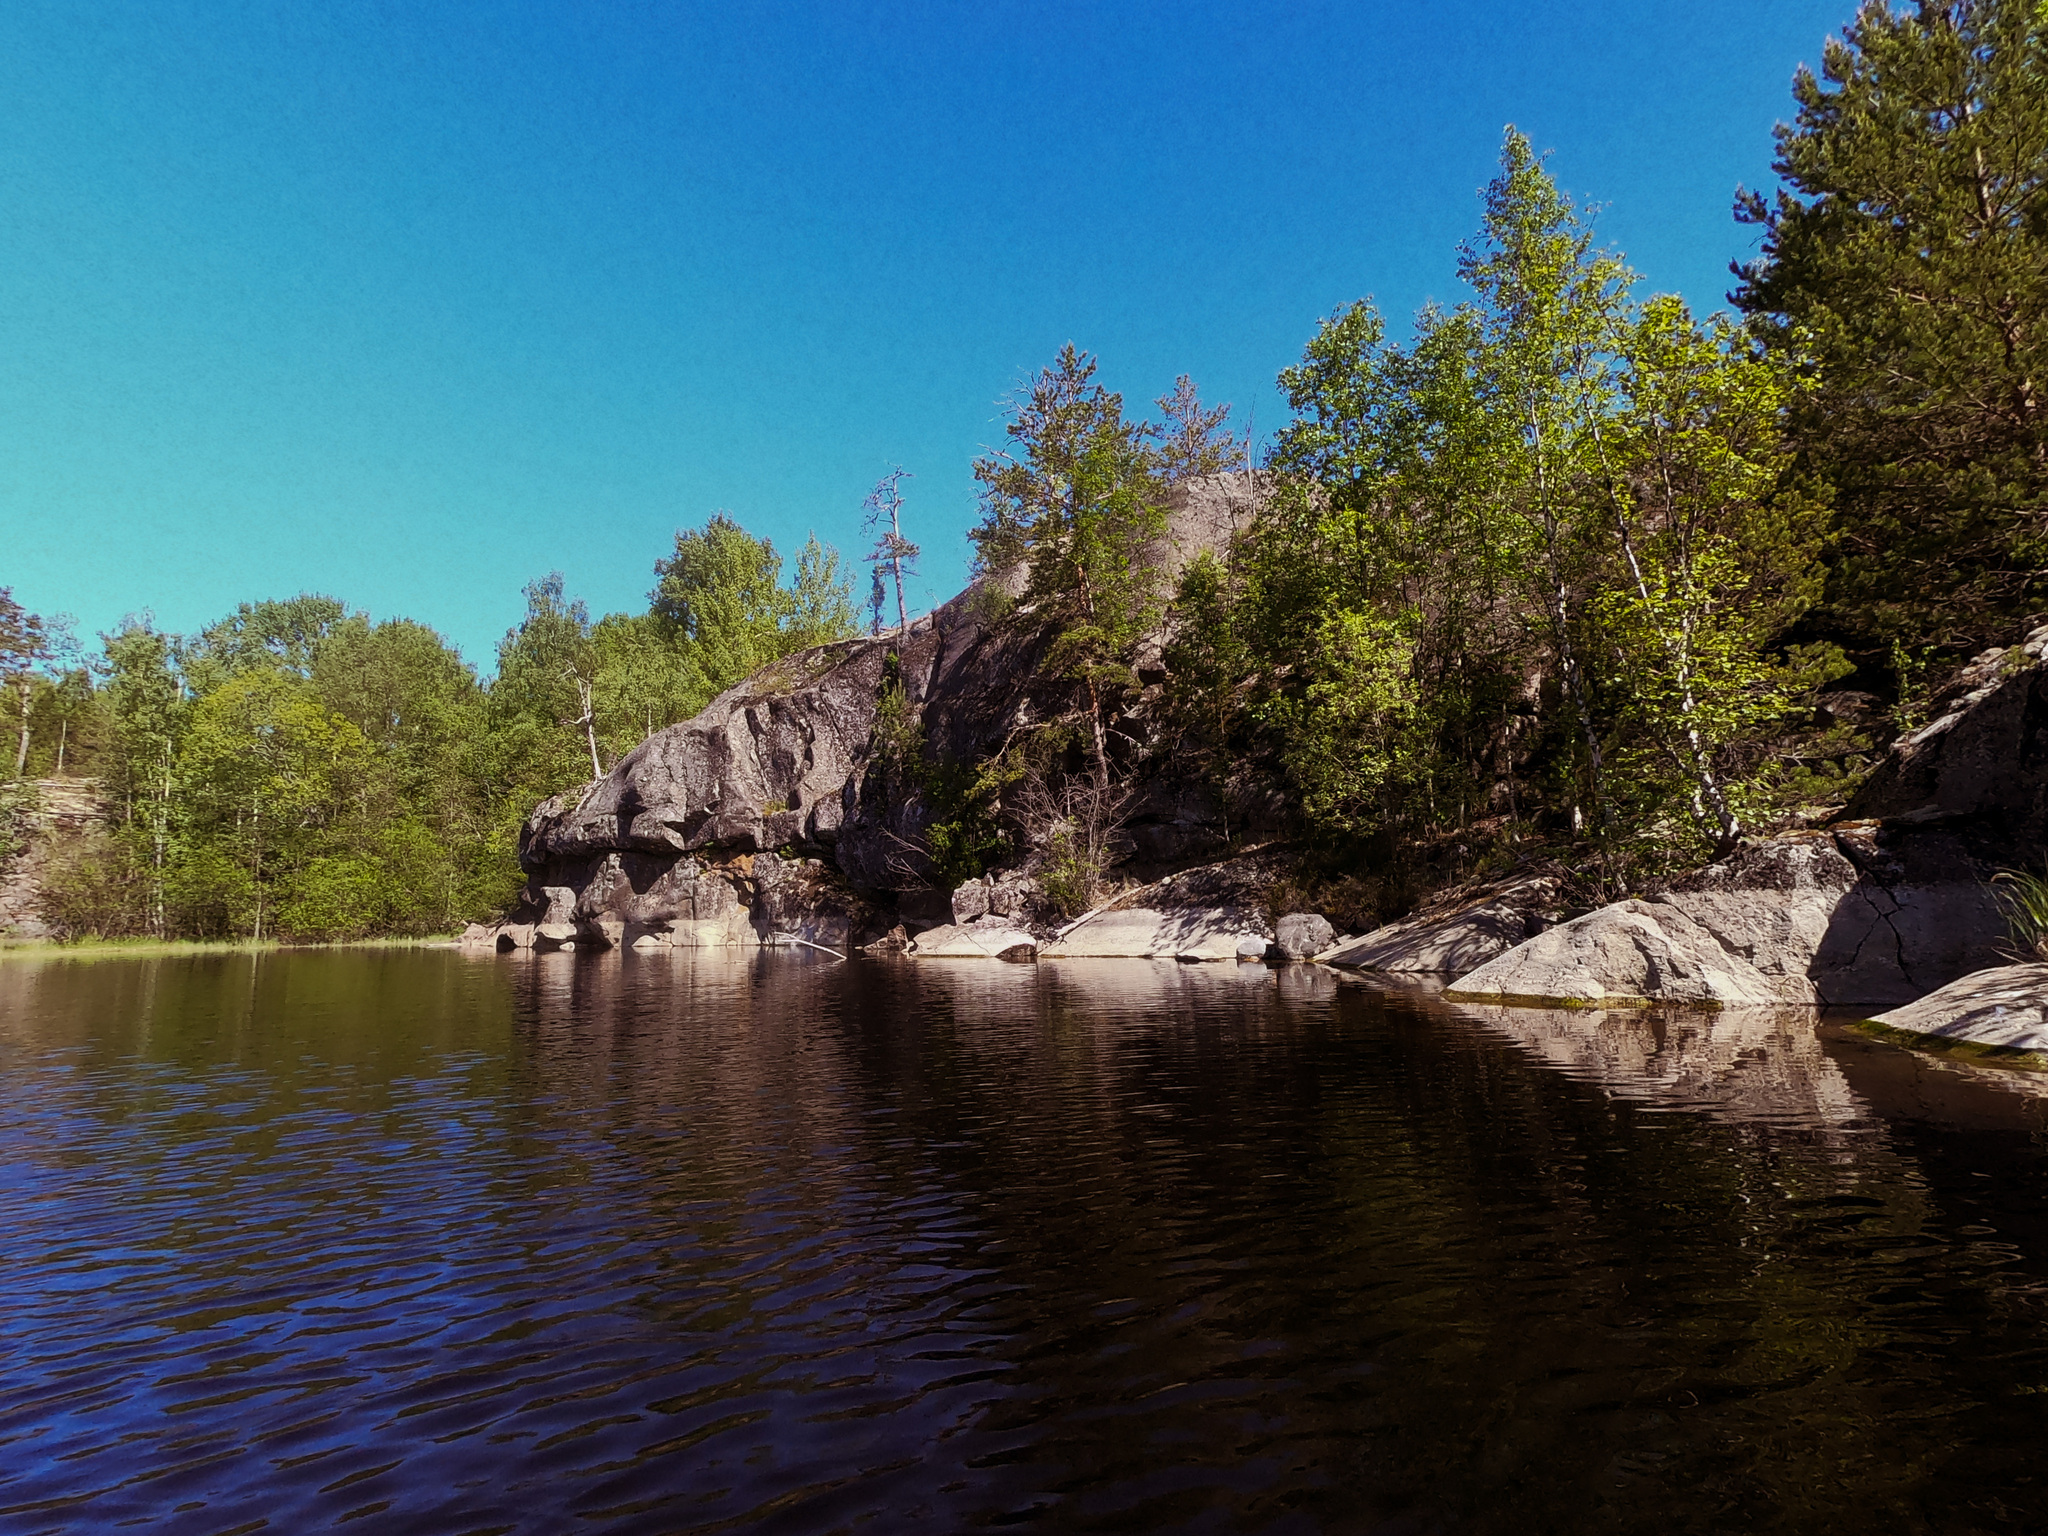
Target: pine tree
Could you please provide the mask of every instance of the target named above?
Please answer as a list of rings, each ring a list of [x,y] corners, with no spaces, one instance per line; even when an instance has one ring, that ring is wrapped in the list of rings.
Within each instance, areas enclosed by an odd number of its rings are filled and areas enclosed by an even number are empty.
[[[1926,0],[1905,13],[1867,0],[1843,39],[1829,42],[1818,77],[1803,69],[1794,81],[1797,121],[1779,129],[1776,169],[1787,187],[1773,199],[1743,193],[1736,213],[1762,229],[1761,256],[1737,267],[1736,301],[1784,353],[1809,348],[1818,364],[1818,387],[1795,404],[1791,431],[1805,462],[1837,489],[1838,522],[1821,625],[1869,654],[1932,645],[1963,653],[2009,637],[2013,626],[2048,598],[2048,220],[2048,12],[2030,0]]]

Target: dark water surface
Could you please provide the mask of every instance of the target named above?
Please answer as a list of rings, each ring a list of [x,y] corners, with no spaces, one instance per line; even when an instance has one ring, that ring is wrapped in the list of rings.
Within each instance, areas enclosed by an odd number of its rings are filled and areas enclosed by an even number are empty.
[[[493,957],[401,950],[0,964],[0,1527],[10,1531],[873,1531],[2008,1531],[2048,1525],[2048,1226],[2039,1081],[1947,1067],[1799,1020],[1463,1010],[1310,971],[1122,962],[838,964],[816,957]]]

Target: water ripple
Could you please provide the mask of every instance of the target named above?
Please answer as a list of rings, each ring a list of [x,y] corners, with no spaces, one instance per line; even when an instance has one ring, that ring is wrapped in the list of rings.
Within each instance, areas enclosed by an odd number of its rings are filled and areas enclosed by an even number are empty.
[[[1878,1047],[1795,1020],[1481,1010],[1263,967],[872,965],[761,957],[492,958],[373,952],[0,966],[0,1277],[0,1523],[20,1531],[141,1530],[618,1531],[1311,1530],[1979,1530],[2040,1506],[2030,1459],[2048,1409],[2048,1222],[2039,1204],[2040,1101],[2001,1079],[1904,1071]]]

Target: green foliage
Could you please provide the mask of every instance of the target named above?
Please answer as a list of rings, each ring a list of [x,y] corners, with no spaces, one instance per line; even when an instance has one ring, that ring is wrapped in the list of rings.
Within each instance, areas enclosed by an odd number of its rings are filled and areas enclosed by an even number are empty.
[[[1375,830],[1414,789],[1408,781],[1426,760],[1415,740],[1420,723],[1413,673],[1414,648],[1398,618],[1342,607],[1325,614],[1312,643],[1303,687],[1272,699],[1264,714],[1288,743],[1288,771],[1301,793],[1303,810],[1315,825],[1328,830],[1350,833]]]
[[[1120,694],[1136,685],[1131,656],[1139,639],[1156,627],[1165,610],[1156,566],[1141,555],[1165,531],[1164,469],[1152,445],[1159,430],[1124,416],[1122,398],[1095,382],[1096,360],[1068,343],[1050,368],[1039,371],[1011,404],[1007,449],[977,459],[973,473],[983,488],[981,521],[972,532],[980,572],[1001,578],[1022,571],[1021,613],[1048,638],[1044,667],[1048,675],[1075,685],[1090,737],[1093,770],[1099,786],[1110,782],[1106,733]],[[1201,444],[1222,420],[1203,414],[1189,387],[1178,407],[1184,428],[1176,452],[1201,456]]]
[[[1000,865],[1015,854],[1011,837],[995,809],[1001,789],[1011,776],[997,763],[965,764],[944,758],[924,763],[919,778],[927,816],[924,832],[924,850],[934,888],[949,890]]]
[[[1797,118],[1778,130],[1776,169],[1787,188],[1773,199],[1744,194],[1737,215],[1762,227],[1762,255],[1740,268],[1736,300],[1783,356],[1812,356],[1818,380],[1790,415],[1792,447],[1838,491],[1837,537],[1829,552],[1825,607],[1815,621],[1874,659],[1896,644],[1915,654],[1931,645],[1958,656],[1999,641],[2047,599],[2043,510],[2048,481],[2048,216],[2044,216],[2042,146],[2048,143],[2048,15],[2032,0],[1928,0],[1904,9],[1866,0],[1843,39],[1828,42],[1818,76],[1802,68],[1794,82]]]
[[[821,544],[813,533],[799,554],[791,592],[792,609],[779,638],[785,654],[852,637],[859,631],[851,596],[851,578],[841,573],[841,558],[836,550]]]
[[[1043,845],[1037,877],[1044,897],[1057,913],[1066,917],[1077,916],[1089,910],[1099,885],[1101,872],[1089,856],[1079,828],[1071,824],[1062,824],[1055,827]]]
[[[1993,892],[2007,920],[2009,933],[2018,955],[2027,960],[2048,961],[2048,877],[2024,869],[2005,869],[1993,876]]]
[[[705,701],[791,652],[857,634],[850,579],[841,574],[839,554],[811,536],[799,555],[792,588],[779,585],[783,561],[770,540],[754,538],[722,512],[709,519],[702,530],[678,531],[673,555],[656,563],[657,584],[650,596],[650,615],[681,644]]]
[[[180,647],[180,667],[186,687],[202,697],[235,676],[251,670],[279,669],[301,677],[310,676],[315,652],[332,631],[349,617],[345,605],[330,597],[307,593],[288,600],[240,604],[236,614],[209,627]]]
[[[875,762],[903,793],[921,804],[923,826],[916,846],[905,846],[900,876],[906,884],[926,884],[946,891],[997,866],[1014,853],[1011,837],[996,810],[1003,789],[1017,774],[999,759],[972,765],[929,753],[921,720],[899,677],[896,656],[891,653],[877,704],[870,748]]]
[[[1487,812],[1544,813],[1613,853],[1643,838],[1704,848],[1731,846],[1762,799],[1756,752],[1814,669],[1770,656],[1784,630],[1814,601],[1827,501],[1795,478],[1779,429],[1802,384],[1796,365],[1721,318],[1697,322],[1676,298],[1635,299],[1627,266],[1604,250],[1522,136],[1510,130],[1479,234],[1460,254],[1472,302],[1421,311],[1405,346],[1389,342],[1381,316],[1364,301],[1333,314],[1281,381],[1295,413],[1272,457],[1282,477],[1222,567],[1191,566],[1175,599],[1174,715],[1201,751],[1219,755],[1247,733],[1269,741],[1290,775],[1312,828],[1336,836],[1455,827]]]

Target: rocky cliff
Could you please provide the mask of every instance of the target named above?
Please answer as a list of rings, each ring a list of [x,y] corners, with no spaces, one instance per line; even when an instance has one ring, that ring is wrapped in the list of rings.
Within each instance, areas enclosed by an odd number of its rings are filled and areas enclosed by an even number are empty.
[[[539,805],[522,830],[520,856],[530,884],[507,923],[465,935],[470,942],[499,945],[746,945],[785,936],[831,945],[885,930],[906,915],[938,923],[952,917],[947,893],[922,891],[918,841],[933,809],[913,783],[884,771],[875,730],[883,695],[898,685],[931,760],[972,763],[1071,702],[1038,669],[1044,640],[1027,624],[993,622],[1006,594],[975,586],[900,633],[840,642],[793,655],[722,694],[694,719],[657,732],[576,795]],[[1168,773],[1148,777],[1127,828],[1141,854],[1159,861],[1184,858],[1223,843],[1221,815],[1201,789]],[[1251,512],[1251,486],[1243,476],[1217,476],[1182,487],[1150,559],[1167,582],[1199,551],[1220,547]],[[1112,749],[1129,756],[1145,750],[1162,670],[1140,661],[1146,687],[1112,728]],[[1157,634],[1141,652],[1156,657],[1165,636]]]

